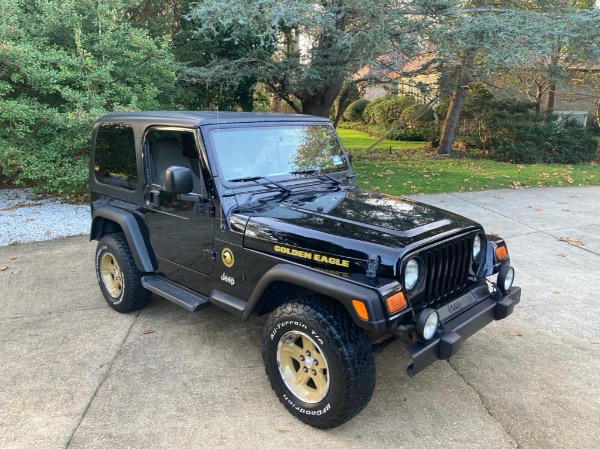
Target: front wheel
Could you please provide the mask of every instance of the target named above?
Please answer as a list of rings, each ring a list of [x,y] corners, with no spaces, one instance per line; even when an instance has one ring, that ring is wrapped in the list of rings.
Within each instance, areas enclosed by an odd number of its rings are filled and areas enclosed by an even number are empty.
[[[151,292],[144,289],[141,283],[142,274],[137,268],[125,237],[122,233],[114,233],[103,236],[99,241],[96,252],[96,275],[100,288],[107,303],[115,310],[122,313],[138,310],[147,305],[150,299]]]
[[[314,298],[293,301],[277,308],[266,323],[263,335],[263,357],[266,371],[272,387],[279,399],[292,414],[305,423],[318,428],[331,428],[339,426],[360,412],[369,402],[375,386],[375,366],[372,350],[364,331],[357,327],[345,310],[338,304]]]

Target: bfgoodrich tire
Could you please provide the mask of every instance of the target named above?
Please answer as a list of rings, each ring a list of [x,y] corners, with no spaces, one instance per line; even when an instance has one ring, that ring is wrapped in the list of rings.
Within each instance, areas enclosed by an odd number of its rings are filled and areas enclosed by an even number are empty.
[[[306,424],[323,429],[337,427],[355,416],[368,404],[375,386],[375,368],[373,352],[364,331],[357,327],[343,307],[336,303],[316,298],[296,300],[279,307],[273,312],[265,325],[263,336],[263,358],[267,375],[276,394],[288,411]]]
[[[97,245],[96,256],[96,273],[100,288],[107,303],[116,311],[124,313],[142,309],[150,300],[151,292],[143,288],[141,281],[142,273],[137,269],[126,240],[122,233],[114,233],[103,236]]]

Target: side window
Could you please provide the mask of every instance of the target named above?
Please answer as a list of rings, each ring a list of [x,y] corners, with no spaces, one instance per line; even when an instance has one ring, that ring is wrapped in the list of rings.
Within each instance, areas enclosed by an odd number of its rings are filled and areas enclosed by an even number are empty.
[[[136,190],[138,183],[135,142],[133,129],[127,125],[117,124],[104,124],[99,127],[96,138],[95,153],[95,176],[98,182],[105,184],[130,190]]]
[[[164,188],[164,174],[167,168],[173,166],[177,166],[189,168],[193,174],[194,188],[194,193],[203,193],[201,186],[200,176],[199,153],[195,141],[193,132],[178,131],[150,130],[146,135],[146,143],[149,150],[150,158],[149,169],[150,173],[151,183]]]

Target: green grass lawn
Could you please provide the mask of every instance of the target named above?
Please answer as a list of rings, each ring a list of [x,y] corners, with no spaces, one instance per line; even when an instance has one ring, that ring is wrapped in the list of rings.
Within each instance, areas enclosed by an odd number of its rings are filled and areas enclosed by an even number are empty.
[[[371,145],[378,139],[363,132],[351,129],[339,129],[338,127],[337,132],[346,150],[352,153],[356,152],[358,153],[362,152]],[[386,139],[379,143],[375,148],[392,148],[396,149],[413,148],[418,148],[423,146],[425,142],[411,142],[388,140]]]
[[[425,148],[423,142],[402,142],[385,140],[367,154],[364,150],[377,139],[359,131],[343,129],[337,131],[344,146],[353,156],[353,165],[359,185],[365,189],[379,191],[394,195],[437,193],[461,191],[556,186],[581,186],[600,185],[600,166],[594,163],[583,165],[546,165],[536,164],[530,165],[506,163],[456,154],[451,158],[439,158],[435,151]]]

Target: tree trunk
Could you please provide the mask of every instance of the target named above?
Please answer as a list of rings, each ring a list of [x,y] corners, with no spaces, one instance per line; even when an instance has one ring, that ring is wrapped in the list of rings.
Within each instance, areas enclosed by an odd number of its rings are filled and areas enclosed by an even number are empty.
[[[438,153],[440,155],[451,155],[457,126],[458,126],[458,122],[466,94],[464,87],[459,87],[453,92],[447,114],[442,128]]]
[[[440,142],[438,150],[439,155],[452,155],[452,147],[454,142],[456,130],[466,94],[465,88],[470,81],[474,59],[474,51],[469,51],[463,57],[462,64],[457,75],[456,87],[452,95],[450,103],[442,129],[440,138]]]
[[[314,115],[328,118],[329,116],[330,110],[334,102],[341,90],[344,80],[343,76],[331,81],[328,86],[322,91],[315,95],[308,96],[303,98],[300,98],[302,107],[302,114]]]
[[[308,99],[303,99],[301,102],[302,106],[301,113],[304,114],[325,117],[329,117],[329,112],[333,102],[324,102],[322,97],[312,97]]]
[[[348,84],[346,87],[342,89],[342,91],[339,96],[338,105],[335,117],[334,118],[333,125],[336,129],[348,104],[348,99],[350,98],[351,88]]]
[[[541,83],[537,82],[536,83],[535,106],[535,112],[539,114],[541,111],[541,107],[543,91],[543,87]]]
[[[281,100],[279,96],[272,92],[269,96],[269,112],[276,113],[281,113],[282,111],[281,104]]]
[[[554,109],[555,97],[556,84],[551,84],[548,89],[547,93],[546,102],[546,112],[549,113],[553,112]]]

